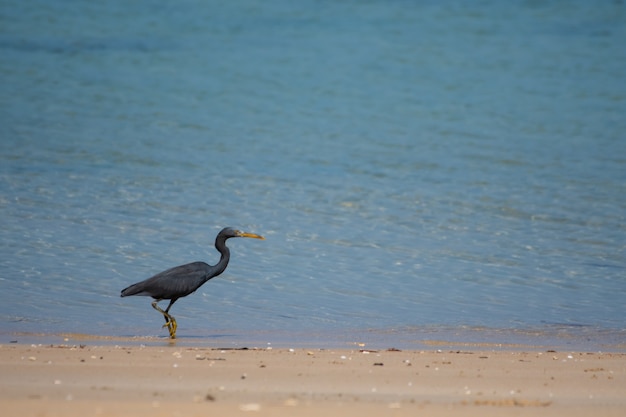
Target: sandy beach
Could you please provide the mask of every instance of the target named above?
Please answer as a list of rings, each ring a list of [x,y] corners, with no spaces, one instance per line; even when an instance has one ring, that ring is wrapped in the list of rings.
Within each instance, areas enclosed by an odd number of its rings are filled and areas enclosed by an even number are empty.
[[[419,351],[382,350],[371,351],[361,345],[350,349],[216,349],[204,347],[181,347],[164,341],[162,346],[73,344],[49,345],[11,343],[0,345],[0,400],[4,416],[204,416],[209,415],[334,416],[383,416],[447,415],[490,416],[515,415],[626,416],[626,354],[513,349],[499,350],[460,350],[438,349]]]

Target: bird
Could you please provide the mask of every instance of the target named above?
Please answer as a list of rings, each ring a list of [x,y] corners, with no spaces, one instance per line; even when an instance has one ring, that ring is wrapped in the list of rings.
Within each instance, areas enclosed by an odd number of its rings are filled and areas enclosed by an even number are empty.
[[[178,299],[191,294],[208,281],[224,272],[230,260],[230,251],[226,244],[226,239],[238,237],[251,238],[265,240],[263,236],[238,230],[231,227],[226,227],[219,232],[215,240],[215,247],[221,256],[219,262],[213,266],[204,262],[198,261],[170,268],[144,280],[131,285],[121,291],[121,297],[134,296],[149,296],[153,298],[152,307],[163,315],[166,323],[162,326],[168,328],[170,339],[176,339],[177,322],[174,317],[169,314],[171,307]],[[169,300],[169,304],[165,310],[157,305],[161,300]]]

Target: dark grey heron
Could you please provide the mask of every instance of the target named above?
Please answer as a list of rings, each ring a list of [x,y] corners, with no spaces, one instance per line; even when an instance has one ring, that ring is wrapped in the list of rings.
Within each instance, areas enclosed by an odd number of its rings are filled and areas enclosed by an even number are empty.
[[[215,240],[215,247],[221,255],[219,262],[215,265],[209,265],[204,262],[195,262],[174,267],[159,273],[147,279],[129,286],[121,291],[121,297],[132,296],[149,296],[153,298],[152,307],[163,315],[166,323],[163,327],[168,327],[170,338],[175,340],[177,325],[175,318],[169,314],[169,310],[177,300],[192,293],[209,280],[223,273],[227,266],[230,258],[230,252],[225,243],[227,239],[237,237],[264,239],[264,237],[256,234],[244,232],[228,227],[220,231]],[[157,304],[163,300],[170,300],[169,304],[164,311]]]

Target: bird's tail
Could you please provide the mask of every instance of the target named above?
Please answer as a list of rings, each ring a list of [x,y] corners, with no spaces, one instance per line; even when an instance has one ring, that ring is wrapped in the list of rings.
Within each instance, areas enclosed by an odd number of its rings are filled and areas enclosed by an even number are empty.
[[[122,297],[138,295],[150,295],[146,293],[145,293],[143,289],[139,284],[142,284],[140,283],[136,284],[134,284],[122,290],[120,296]]]

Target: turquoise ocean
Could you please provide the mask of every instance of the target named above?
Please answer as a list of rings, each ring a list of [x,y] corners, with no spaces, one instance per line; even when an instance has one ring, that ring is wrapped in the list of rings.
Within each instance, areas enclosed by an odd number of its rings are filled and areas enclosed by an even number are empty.
[[[146,297],[119,298],[120,289],[170,267],[193,261],[218,262],[213,238],[225,225],[264,235],[266,240],[230,239],[231,261],[225,273],[174,305],[180,342],[212,346],[304,346],[339,347],[359,343],[372,347],[418,348],[433,341],[485,344],[518,344],[600,350],[626,350],[626,6],[621,1],[312,1],[155,1],[7,0],[0,2],[0,284],[0,342],[82,335],[160,342],[168,334]]]

